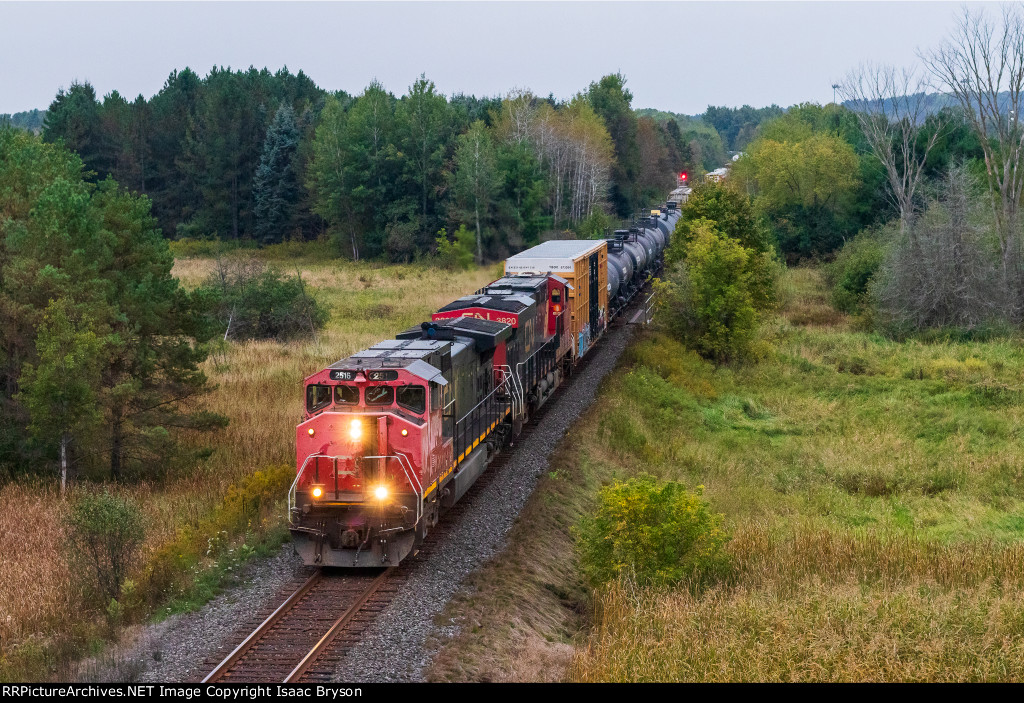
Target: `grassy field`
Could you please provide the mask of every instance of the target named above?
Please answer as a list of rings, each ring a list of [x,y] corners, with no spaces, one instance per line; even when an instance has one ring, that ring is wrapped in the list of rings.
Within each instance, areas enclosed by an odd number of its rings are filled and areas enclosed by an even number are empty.
[[[463,634],[442,647],[430,675],[436,679],[566,679],[576,681],[729,681],[1024,680],[1024,350],[1020,340],[897,342],[852,329],[848,320],[830,308],[818,271],[796,268],[785,273],[781,313],[765,328],[761,361],[736,368],[717,368],[655,333],[635,342],[591,410],[567,439],[511,537],[509,549],[473,579],[477,591],[462,598],[449,615],[463,614]],[[624,584],[594,594],[585,591],[572,558],[569,527],[591,508],[600,485],[642,472],[701,486],[734,535],[728,547],[737,566],[730,580],[709,591],[643,589]]]
[[[165,592],[140,595],[146,602],[169,601],[172,610],[193,607],[215,593],[227,577],[242,540],[252,541],[254,532],[280,540],[284,514],[278,502],[255,515],[265,525],[253,526],[252,500],[281,494],[294,470],[294,428],[301,416],[301,379],[324,366],[428,318],[433,310],[493,279],[491,268],[449,273],[420,265],[384,266],[302,257],[279,258],[272,251],[258,254],[286,272],[298,272],[330,311],[330,321],[316,339],[288,344],[266,341],[229,344],[209,358],[204,369],[217,389],[205,400],[209,408],[230,417],[230,427],[212,438],[202,438],[216,450],[203,464],[164,483],[110,487],[138,499],[148,517],[149,536],[140,583]],[[81,610],[81,581],[68,572],[63,558],[60,515],[64,508],[54,482],[10,484],[0,490],[0,680],[40,678],[72,654],[99,648],[106,630]],[[216,268],[212,258],[185,258],[177,260],[174,272],[187,288],[200,284]],[[237,252],[235,256],[254,256],[252,252]]]

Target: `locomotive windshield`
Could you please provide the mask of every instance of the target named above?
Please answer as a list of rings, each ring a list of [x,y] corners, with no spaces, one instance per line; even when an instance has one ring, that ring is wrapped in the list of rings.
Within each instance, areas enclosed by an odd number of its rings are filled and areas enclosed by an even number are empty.
[[[370,386],[366,388],[365,396],[366,404],[378,406],[391,405],[394,401],[394,388],[389,386]]]
[[[331,390],[330,386],[319,384],[312,384],[307,387],[307,394],[306,403],[308,412],[314,412],[325,407],[331,403]]]
[[[426,394],[424,386],[413,385],[400,387],[397,392],[397,401],[400,406],[416,414],[422,414],[426,408]]]
[[[358,404],[359,400],[359,390],[358,386],[340,385],[335,387],[335,403],[340,404]]]

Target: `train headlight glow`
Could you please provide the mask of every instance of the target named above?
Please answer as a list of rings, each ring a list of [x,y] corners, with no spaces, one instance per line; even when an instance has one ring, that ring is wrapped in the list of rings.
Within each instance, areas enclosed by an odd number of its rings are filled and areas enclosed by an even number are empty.
[[[401,431],[401,435],[404,436],[408,436],[408,429],[402,429]]]
[[[309,428],[308,431],[308,435],[311,437],[313,437],[315,433],[315,429],[313,428]]]
[[[387,487],[383,485],[378,485],[374,490],[374,495],[376,499],[381,500],[385,500],[388,496],[389,491]]]
[[[363,429],[362,424],[358,419],[354,419],[351,423],[349,430],[349,434],[351,439],[357,442],[362,436]]]
[[[312,488],[311,493],[314,499],[318,499],[322,497],[323,493],[323,488],[320,486],[316,486]]]

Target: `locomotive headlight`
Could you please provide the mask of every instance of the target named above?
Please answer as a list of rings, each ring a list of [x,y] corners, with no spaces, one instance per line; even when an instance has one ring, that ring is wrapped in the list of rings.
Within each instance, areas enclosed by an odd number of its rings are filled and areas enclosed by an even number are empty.
[[[308,429],[308,434],[311,438],[312,437],[315,435],[315,431],[312,427]]]
[[[404,436],[408,436],[408,429],[403,429],[401,430],[401,434],[404,438]]]
[[[350,425],[349,431],[350,439],[357,441],[361,438],[363,430],[362,423],[357,419],[353,419]]]
[[[374,495],[376,499],[383,501],[388,497],[389,492],[387,487],[383,485],[378,485],[374,490]]]
[[[311,494],[314,499],[320,499],[323,495],[323,487],[319,485],[312,487]]]

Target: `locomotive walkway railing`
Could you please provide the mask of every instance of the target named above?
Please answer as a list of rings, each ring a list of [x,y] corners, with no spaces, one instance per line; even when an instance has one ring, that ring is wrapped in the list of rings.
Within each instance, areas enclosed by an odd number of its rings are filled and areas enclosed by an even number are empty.
[[[490,432],[494,425],[506,416],[513,402],[513,396],[508,395],[501,397],[498,392],[510,384],[507,377],[503,382],[498,385],[480,402],[455,423],[454,452],[456,457],[460,457],[473,449],[486,434]]]
[[[520,390],[520,396],[523,400],[523,406],[520,413],[525,413],[525,389],[527,385],[532,388],[555,367],[556,363],[558,346],[558,337],[549,340],[539,348],[529,357],[525,360],[516,364],[514,375],[519,384]],[[526,369],[526,382],[524,383],[522,372],[524,365]]]

